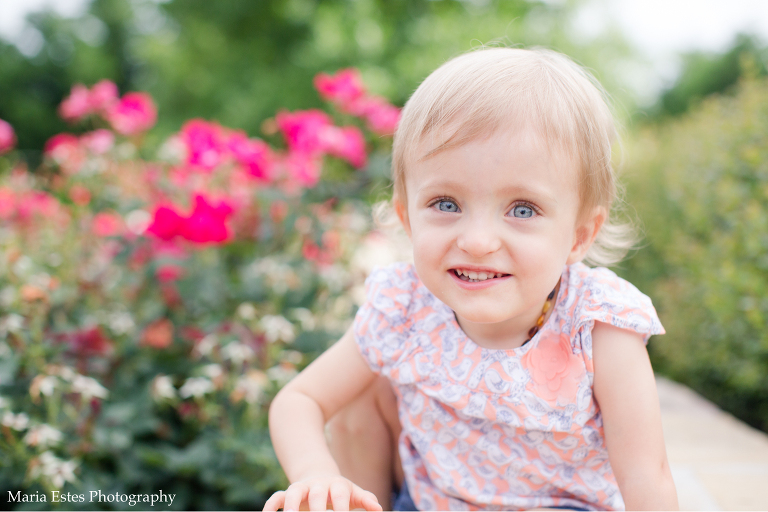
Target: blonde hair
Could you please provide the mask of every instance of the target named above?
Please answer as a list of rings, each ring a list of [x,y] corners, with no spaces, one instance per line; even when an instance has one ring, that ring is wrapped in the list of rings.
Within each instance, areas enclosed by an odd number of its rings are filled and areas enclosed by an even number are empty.
[[[407,205],[404,175],[409,163],[418,158],[427,158],[437,153],[489,135],[500,129],[525,126],[536,130],[545,140],[551,150],[553,144],[567,154],[578,158],[580,175],[579,188],[582,215],[602,205],[609,214],[597,238],[586,254],[585,261],[598,265],[610,265],[621,260],[635,242],[635,227],[629,222],[619,223],[615,218],[618,190],[611,158],[612,144],[617,138],[617,131],[606,93],[591,74],[562,54],[547,49],[483,48],[462,55],[445,63],[426,78],[406,103],[394,138],[393,151],[393,176],[394,198]],[[416,150],[426,142],[433,148],[425,155],[417,155]]]

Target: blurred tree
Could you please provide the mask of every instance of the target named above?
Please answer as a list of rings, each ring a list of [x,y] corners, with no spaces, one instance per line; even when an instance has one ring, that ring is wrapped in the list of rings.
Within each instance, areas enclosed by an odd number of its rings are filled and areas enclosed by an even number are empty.
[[[679,115],[686,112],[694,104],[710,94],[725,92],[736,84],[745,71],[745,61],[753,68],[749,72],[759,75],[766,75],[766,65],[768,61],[768,48],[762,47],[752,35],[739,34],[730,48],[722,53],[693,52],[684,55],[681,75],[674,84],[663,92],[653,109],[652,118],[660,118]]]
[[[559,2],[515,0],[394,0],[231,0],[224,2],[193,0],[160,2],[153,0],[93,0],[86,15],[78,19],[62,19],[52,12],[37,13],[29,18],[43,40],[38,52],[25,56],[14,46],[0,41],[0,117],[17,127],[20,147],[29,159],[47,138],[66,127],[55,115],[55,108],[74,82],[90,85],[102,78],[113,79],[123,91],[130,89],[148,90],[159,103],[161,123],[153,133],[158,139],[178,129],[189,117],[215,118],[224,124],[256,134],[264,120],[281,108],[309,108],[321,105],[310,81],[316,73],[356,65],[373,91],[401,104],[429,72],[452,56],[484,43],[542,45],[563,51],[594,70],[607,89],[622,102],[631,103],[611,72],[613,64],[631,52],[618,33],[607,33],[586,41],[573,34],[571,21],[582,0]]]
[[[651,296],[668,334],[649,344],[654,369],[683,382],[746,422],[768,433],[768,236],[768,143],[768,78],[743,78],[729,95],[711,95],[684,115],[642,128],[628,141],[627,190],[630,204],[636,207],[645,227],[646,245],[632,258],[623,263],[622,275]]]

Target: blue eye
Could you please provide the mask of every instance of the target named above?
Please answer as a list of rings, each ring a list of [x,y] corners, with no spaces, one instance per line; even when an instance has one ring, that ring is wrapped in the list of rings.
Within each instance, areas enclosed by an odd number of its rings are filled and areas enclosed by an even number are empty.
[[[513,208],[512,213],[513,216],[519,218],[529,218],[533,217],[536,213],[530,206],[522,205],[518,205]]]
[[[459,211],[459,207],[454,201],[450,200],[442,200],[437,203],[437,207],[439,211],[447,212],[451,213],[455,213]]]

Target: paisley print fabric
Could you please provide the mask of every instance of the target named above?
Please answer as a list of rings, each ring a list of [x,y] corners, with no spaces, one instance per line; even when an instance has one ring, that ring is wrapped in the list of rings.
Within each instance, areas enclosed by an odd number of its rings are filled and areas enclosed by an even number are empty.
[[[353,328],[360,352],[374,371],[390,379],[398,399],[399,417],[403,427],[399,448],[411,496],[420,510],[480,510],[529,509],[539,507],[573,507],[602,510],[625,508],[606,451],[600,410],[593,396],[592,329],[596,320],[640,333],[646,342],[651,335],[665,333],[649,298],[609,270],[578,263],[565,268],[560,289],[551,316],[530,342],[513,350],[491,350],[478,346],[464,334],[451,310],[427,290],[409,263],[375,269],[366,281],[367,300],[358,311]]]

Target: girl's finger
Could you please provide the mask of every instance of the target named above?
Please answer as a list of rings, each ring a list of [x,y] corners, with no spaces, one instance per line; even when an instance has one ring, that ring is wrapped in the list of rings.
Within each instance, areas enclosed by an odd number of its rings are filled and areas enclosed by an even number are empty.
[[[302,503],[305,501],[309,489],[306,485],[298,483],[296,484],[292,484],[285,492],[285,496],[283,508],[284,511],[299,511]]]
[[[382,508],[374,494],[368,491],[366,491],[355,485],[353,488],[350,499],[350,508],[362,508],[368,511],[381,512]]]
[[[312,486],[309,490],[308,497],[309,510],[314,511],[323,511],[327,510],[328,496],[328,489],[327,485],[321,485]]]
[[[277,512],[278,509],[283,507],[285,495],[285,491],[278,491],[271,496],[264,505],[263,512]]]
[[[351,494],[348,482],[340,481],[335,481],[330,488],[330,494],[333,511],[350,511],[350,506]]]

